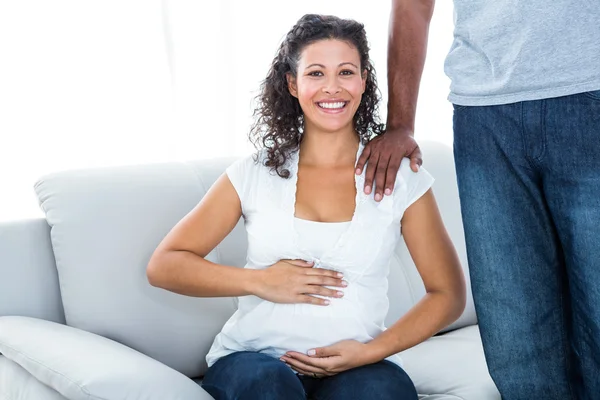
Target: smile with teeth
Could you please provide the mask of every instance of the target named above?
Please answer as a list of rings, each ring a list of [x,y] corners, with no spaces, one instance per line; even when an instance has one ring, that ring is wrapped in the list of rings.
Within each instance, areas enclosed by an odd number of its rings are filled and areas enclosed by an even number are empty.
[[[318,102],[317,104],[320,108],[329,109],[339,109],[344,108],[347,103],[348,102]]]

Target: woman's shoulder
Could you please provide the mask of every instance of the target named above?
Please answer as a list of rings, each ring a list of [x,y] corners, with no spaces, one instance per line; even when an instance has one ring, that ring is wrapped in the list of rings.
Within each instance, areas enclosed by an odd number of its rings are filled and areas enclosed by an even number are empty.
[[[259,170],[266,167],[264,165],[266,159],[265,150],[259,150],[254,152],[240,157],[233,162],[231,164],[227,169],[227,173],[234,172],[237,174],[244,174],[242,175],[251,174]]]
[[[411,167],[410,163],[410,159],[406,157],[402,159],[396,178],[396,185],[400,184],[402,186],[404,185],[409,186],[414,183],[420,181],[431,181],[434,179],[424,166],[419,166],[418,172],[414,172]]]
[[[394,190],[394,194],[397,202],[402,203],[405,208],[409,206],[426,192],[433,185],[434,179],[427,169],[421,166],[417,172],[414,172],[411,167],[409,158],[403,158],[399,169],[396,178]]]

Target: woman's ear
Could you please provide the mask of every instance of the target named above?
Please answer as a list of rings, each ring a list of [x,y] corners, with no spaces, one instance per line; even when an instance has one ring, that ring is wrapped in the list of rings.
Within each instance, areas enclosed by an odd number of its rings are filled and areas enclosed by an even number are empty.
[[[368,73],[367,69],[364,69],[362,73],[362,93],[364,93],[366,89],[366,83],[368,75]]]
[[[291,95],[297,98],[298,97],[297,92],[296,78],[294,77],[289,73],[287,73],[286,76],[288,87],[288,89]]]

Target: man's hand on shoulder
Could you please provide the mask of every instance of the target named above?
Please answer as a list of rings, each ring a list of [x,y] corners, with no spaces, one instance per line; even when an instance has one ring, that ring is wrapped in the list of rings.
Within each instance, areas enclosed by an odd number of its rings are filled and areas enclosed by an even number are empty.
[[[393,129],[389,129],[383,134],[370,141],[365,147],[358,161],[357,165],[356,174],[360,175],[366,163],[364,192],[369,195],[373,188],[373,182],[375,179],[375,200],[380,202],[384,195],[390,195],[393,191],[396,178],[401,162],[404,157],[410,158],[411,162],[411,168],[414,172],[418,172],[420,164],[422,166],[422,155],[418,145],[413,136],[413,132],[409,129],[403,128],[397,128]]]

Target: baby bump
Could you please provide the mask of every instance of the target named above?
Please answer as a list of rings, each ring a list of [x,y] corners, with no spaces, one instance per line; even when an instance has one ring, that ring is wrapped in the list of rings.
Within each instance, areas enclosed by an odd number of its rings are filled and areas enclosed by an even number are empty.
[[[319,306],[307,304],[277,304],[266,301],[262,301],[247,314],[241,316],[232,328],[229,336],[233,337],[245,348],[250,351],[262,351],[278,356],[290,350],[304,352],[311,348],[331,345],[342,340],[353,339],[362,342],[373,340],[373,324],[361,317],[355,303],[349,299],[332,299],[330,306]]]

